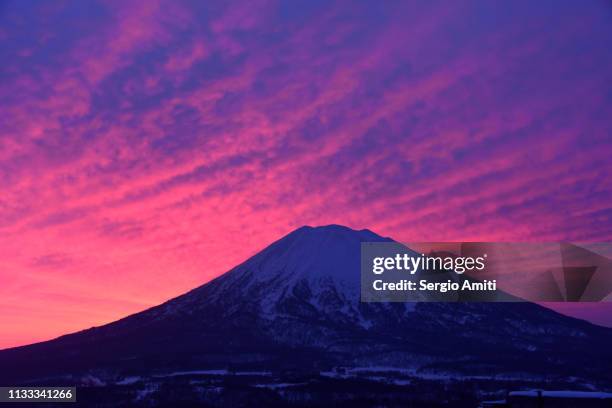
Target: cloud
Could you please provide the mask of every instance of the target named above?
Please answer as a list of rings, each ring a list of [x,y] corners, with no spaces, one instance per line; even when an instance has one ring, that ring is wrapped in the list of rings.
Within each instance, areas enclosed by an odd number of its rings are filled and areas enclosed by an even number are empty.
[[[0,106],[6,119],[0,122],[0,278],[11,284],[0,290],[5,299],[40,299],[20,317],[33,320],[45,310],[65,311],[66,302],[50,293],[82,298],[107,290],[116,294],[104,315],[110,320],[132,310],[125,299],[135,299],[138,305],[151,305],[213,278],[297,226],[336,223],[372,230],[399,240],[611,240],[610,133],[612,61],[609,51],[610,15],[603,5],[509,3],[505,5],[412,3],[246,2],[242,4],[154,1],[50,4],[7,3],[0,17],[2,29]],[[96,311],[85,301],[80,325],[89,326]],[[64,332],[60,324],[36,335],[28,334],[32,340]]]
[[[33,268],[58,269],[66,267],[68,264],[72,263],[72,259],[69,255],[60,253],[52,253],[33,258],[30,263]]]

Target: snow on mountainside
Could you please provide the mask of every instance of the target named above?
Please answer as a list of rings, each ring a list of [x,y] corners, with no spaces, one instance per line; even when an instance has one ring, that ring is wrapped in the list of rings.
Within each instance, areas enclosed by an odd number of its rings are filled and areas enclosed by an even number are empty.
[[[381,237],[368,230],[355,231],[339,225],[315,228],[305,226],[296,230],[268,247],[244,263],[240,265],[222,277],[219,287],[219,292],[236,291],[243,294],[248,294],[260,287],[264,289],[258,299],[265,312],[272,312],[275,305],[291,292],[306,283],[322,290],[334,288],[337,295],[352,303],[359,298],[360,288],[359,264],[360,260],[360,246],[362,242],[377,242],[390,241],[390,239]]]
[[[100,371],[113,378],[123,375],[136,377],[155,373],[164,379],[164,373],[219,370],[252,371],[289,370],[327,372],[337,367],[360,369],[367,367],[391,367],[426,378],[457,377],[485,378],[494,374],[500,378],[530,377],[535,378],[550,376],[600,384],[612,384],[607,362],[612,361],[612,330],[563,316],[534,304],[524,303],[360,303],[360,242],[392,241],[367,230],[356,231],[342,226],[332,225],[323,227],[302,227],[282,238],[227,273],[185,294],[156,307],[109,324],[35,345],[0,351],[0,366],[16,367],[13,371],[0,373],[0,382],[16,383],[34,378],[76,375]]]
[[[356,231],[340,225],[331,225],[323,227],[301,227],[279,240],[248,260],[217,279],[167,304],[165,308],[160,310],[160,318],[168,317],[168,313],[198,309],[203,311],[221,305],[221,314],[229,321],[238,310],[253,312],[253,320],[268,333],[274,335],[276,340],[289,344],[316,345],[339,342],[337,330],[360,331],[372,329],[391,316],[399,320],[415,309],[415,303],[377,304],[361,304],[360,299],[360,251],[362,242],[390,242],[391,238],[384,238],[368,230]]]
[[[245,262],[211,283],[193,291],[180,300],[188,307],[204,302],[205,304],[221,302],[228,303],[229,298],[241,303],[248,301],[257,310],[259,318],[272,320],[302,309],[304,313],[311,312],[338,318],[343,317],[355,320],[361,324],[368,324],[359,311],[360,289],[360,248],[362,242],[389,242],[391,238],[384,238],[368,230],[355,231],[343,226],[331,225],[317,228],[305,226],[298,229],[279,240]],[[180,301],[170,307],[181,308]],[[414,304],[405,304],[406,309],[412,309]]]

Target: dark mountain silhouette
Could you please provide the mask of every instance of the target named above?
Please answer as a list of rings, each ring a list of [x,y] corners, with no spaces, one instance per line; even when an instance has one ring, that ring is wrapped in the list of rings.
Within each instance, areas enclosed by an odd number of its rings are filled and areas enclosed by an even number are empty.
[[[243,376],[250,378],[244,389],[275,389],[273,385],[302,387],[302,395],[317,391],[303,388],[323,379],[331,381],[373,381],[380,386],[409,386],[429,381],[433,384],[484,380],[489,384],[516,382],[570,384],[575,388],[608,389],[612,388],[612,375],[609,371],[611,359],[612,330],[568,317],[532,303],[361,303],[359,283],[360,242],[391,241],[366,230],[357,231],[334,225],[322,227],[303,227],[287,235],[234,269],[200,287],[158,306],[107,325],[64,336],[51,341],[0,351],[0,385],[37,384],[76,384],[133,387],[129,398],[144,398],[142,393],[152,381],[158,384],[184,377],[211,376],[220,381]],[[352,384],[345,393],[354,393]],[[259,374],[268,380],[255,379]],[[357,373],[370,373],[363,378]]]

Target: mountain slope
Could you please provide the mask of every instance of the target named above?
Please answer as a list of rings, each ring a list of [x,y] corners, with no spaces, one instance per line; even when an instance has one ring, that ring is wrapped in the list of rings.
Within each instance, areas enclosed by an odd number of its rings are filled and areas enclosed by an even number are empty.
[[[214,369],[325,372],[334,368],[389,367],[423,376],[462,377],[473,376],[519,378],[523,376],[566,379],[575,383],[610,385],[612,381],[606,362],[612,361],[612,330],[560,315],[537,305],[524,303],[359,303],[359,276],[360,242],[390,241],[367,230],[357,231],[335,225],[317,228],[301,227],[217,279],[161,305],[104,326],[90,329],[43,343],[0,351],[0,367],[12,367],[0,372],[1,385],[69,378],[71,382],[93,374],[107,383],[129,375],[162,375],[169,372]]]

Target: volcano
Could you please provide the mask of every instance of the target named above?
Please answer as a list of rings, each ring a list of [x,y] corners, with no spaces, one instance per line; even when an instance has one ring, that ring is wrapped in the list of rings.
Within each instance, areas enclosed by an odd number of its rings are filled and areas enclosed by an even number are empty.
[[[191,402],[228,404],[227,395],[248,397],[265,391],[270,405],[299,401],[327,401],[330,381],[336,397],[345,401],[375,401],[380,395],[401,395],[404,401],[418,400],[427,405],[439,397],[441,383],[447,393],[456,383],[466,405],[477,395],[519,385],[543,386],[551,384],[579,389],[612,389],[612,375],[609,370],[612,359],[612,330],[562,315],[533,303],[360,303],[360,243],[393,241],[366,230],[357,231],[340,225],[298,228],[223,275],[168,302],[101,327],[96,327],[41,343],[0,351],[0,385],[81,385],[90,390],[108,388],[132,405],[153,398],[163,402],[164,384],[181,384]],[[465,392],[465,383],[477,384]],[[235,390],[223,397],[223,390]],[[338,396],[337,386],[345,391]],[[382,394],[377,387],[387,387]]]

